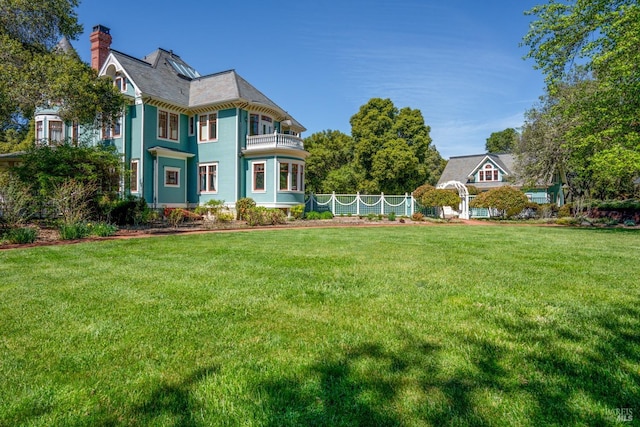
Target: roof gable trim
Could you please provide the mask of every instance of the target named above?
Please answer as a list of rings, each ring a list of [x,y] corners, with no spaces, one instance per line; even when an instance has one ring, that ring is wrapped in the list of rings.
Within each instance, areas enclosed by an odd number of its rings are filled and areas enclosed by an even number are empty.
[[[500,170],[503,175],[510,175],[510,172],[505,170],[505,168],[499,165],[490,155],[486,155],[478,164],[475,168],[472,169],[468,176],[472,176],[476,174],[480,169],[484,167],[485,164],[490,163],[495,167]]]

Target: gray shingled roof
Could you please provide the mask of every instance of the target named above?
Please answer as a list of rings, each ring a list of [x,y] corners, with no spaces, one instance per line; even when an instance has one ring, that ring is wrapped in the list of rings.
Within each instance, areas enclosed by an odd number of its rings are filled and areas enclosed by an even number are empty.
[[[111,52],[143,94],[150,97],[188,108],[195,108],[238,101],[251,103],[256,106],[264,106],[280,112],[293,122],[298,127],[304,130],[303,126],[292,118],[281,108],[261,92],[232,70],[204,76],[192,79],[178,74],[169,61],[173,61],[188,68],[193,69],[177,55],[162,49],[158,49],[142,59],[138,59],[112,49]]]
[[[132,57],[117,51],[111,50],[111,52],[117,60],[141,91],[145,95],[171,103],[187,107],[189,103],[189,93],[190,81],[179,76],[167,61],[167,59],[176,59],[171,57],[170,53],[160,50],[156,53],[154,64],[141,60]]]
[[[476,155],[460,156],[450,158],[437,184],[444,183],[450,181],[458,181],[463,183],[467,183],[470,177],[479,167],[485,158],[489,158],[507,174],[513,176],[514,172],[515,157],[511,154],[480,154]],[[499,182],[474,182],[473,185],[479,188],[490,188],[505,185],[509,183]]]

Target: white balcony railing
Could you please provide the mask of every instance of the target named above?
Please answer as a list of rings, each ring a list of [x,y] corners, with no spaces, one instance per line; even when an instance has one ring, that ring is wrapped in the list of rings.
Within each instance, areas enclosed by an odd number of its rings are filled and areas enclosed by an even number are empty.
[[[247,136],[246,150],[268,148],[287,148],[304,150],[303,140],[296,136],[285,134],[274,133],[272,134],[257,135],[251,136]]]

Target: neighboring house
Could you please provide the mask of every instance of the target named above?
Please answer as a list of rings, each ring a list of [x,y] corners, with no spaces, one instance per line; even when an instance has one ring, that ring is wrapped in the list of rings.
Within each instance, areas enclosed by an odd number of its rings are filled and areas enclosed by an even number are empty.
[[[548,183],[541,183],[533,188],[524,188],[522,182],[516,178],[514,171],[515,157],[511,154],[482,154],[474,155],[451,157],[448,162],[439,180],[438,185],[453,181],[460,182],[466,186],[472,185],[482,192],[494,188],[507,185],[521,189],[531,201],[538,203],[554,203],[561,207],[564,203],[564,197],[560,180],[557,174]]]
[[[8,169],[20,165],[22,157],[25,153],[23,150],[19,152],[15,152],[11,153],[0,154],[0,170],[4,169]]]
[[[202,204],[212,199],[223,200],[231,208],[239,198],[250,197],[260,206],[288,209],[304,202],[305,151],[301,134],[306,129],[284,110],[232,70],[203,76],[172,51],[158,49],[140,60],[110,48],[112,39],[108,28],[97,25],[91,34],[91,65],[102,76],[109,76],[128,101],[121,118],[100,131],[85,130],[73,123],[62,123],[54,108],[39,108],[36,113],[36,139],[53,142],[67,140],[75,141],[88,139],[94,144],[101,143],[114,145],[123,157],[129,179],[122,189],[124,193],[142,197],[153,207],[187,207]],[[68,41],[63,40],[61,48],[69,50]]]

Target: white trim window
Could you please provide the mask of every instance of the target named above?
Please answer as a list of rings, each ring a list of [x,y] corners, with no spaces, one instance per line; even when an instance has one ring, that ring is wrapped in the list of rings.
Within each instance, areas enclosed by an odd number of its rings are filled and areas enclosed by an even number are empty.
[[[48,122],[49,140],[52,142],[62,142],[64,137],[63,130],[63,122],[58,120],[51,120]]]
[[[132,160],[130,164],[130,193],[139,193],[139,160]]]
[[[218,189],[218,163],[208,163],[206,164],[199,164],[198,170],[199,172],[199,193],[217,193]]]
[[[279,182],[278,187],[280,191],[285,191],[300,192],[304,191],[304,163],[292,161],[290,162],[279,162]]]
[[[39,143],[40,142],[45,139],[44,127],[44,123],[41,119],[36,122],[36,139]]]
[[[116,75],[115,79],[114,80],[114,84],[119,91],[122,92],[126,92],[127,90],[127,78],[121,75]]]
[[[249,120],[249,136],[270,134],[274,131],[273,123],[273,119],[269,116],[263,115],[256,113],[250,113]]]
[[[500,175],[498,169],[494,167],[491,163],[486,163],[483,169],[479,171],[478,176],[479,174],[479,182],[499,181]]]
[[[157,138],[166,140],[175,141],[177,142],[179,138],[179,114],[170,112],[163,110],[158,109],[158,131]]]
[[[199,123],[199,131],[198,142],[204,142],[213,141],[217,140],[218,136],[217,112],[213,112],[206,114],[200,114],[198,119]]]
[[[164,169],[164,186],[167,187],[176,188],[180,187],[180,168],[166,166]]]
[[[110,139],[117,138],[121,137],[122,125],[122,116],[117,116],[114,122],[110,123],[103,123],[102,130],[102,139]]]
[[[263,160],[262,162],[256,162],[252,163],[252,190],[254,193],[259,192],[266,192],[266,164]]]

